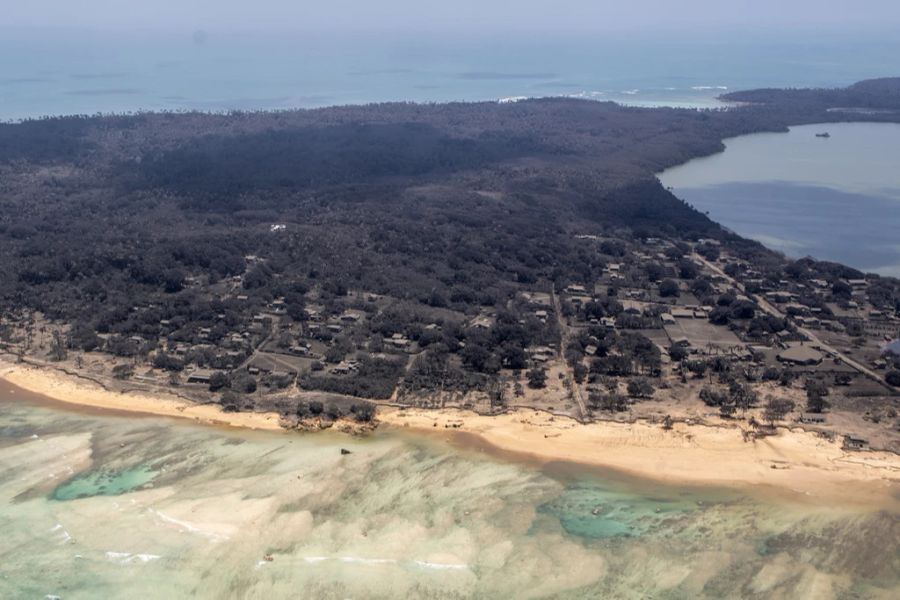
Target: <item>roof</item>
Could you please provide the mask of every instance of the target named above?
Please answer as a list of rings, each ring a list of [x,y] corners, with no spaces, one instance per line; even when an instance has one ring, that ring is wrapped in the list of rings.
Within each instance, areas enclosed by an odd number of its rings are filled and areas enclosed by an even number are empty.
[[[788,348],[778,354],[777,358],[782,361],[800,364],[818,364],[823,360],[824,355],[813,347],[804,345],[796,345]]]

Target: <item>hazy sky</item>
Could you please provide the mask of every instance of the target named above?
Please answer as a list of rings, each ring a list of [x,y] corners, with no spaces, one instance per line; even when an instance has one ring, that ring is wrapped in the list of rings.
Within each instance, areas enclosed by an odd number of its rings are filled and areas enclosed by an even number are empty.
[[[1,0],[0,5],[0,27],[83,27],[107,29],[232,30],[387,29],[442,30],[480,29],[507,30],[591,30],[757,28],[872,28],[883,29],[900,26],[900,0],[442,0],[438,2],[431,0]]]

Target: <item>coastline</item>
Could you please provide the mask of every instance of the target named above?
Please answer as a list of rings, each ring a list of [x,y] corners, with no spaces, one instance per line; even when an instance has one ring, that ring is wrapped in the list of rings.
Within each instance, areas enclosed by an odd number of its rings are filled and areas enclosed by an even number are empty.
[[[707,425],[676,423],[668,432],[659,425],[642,422],[597,422],[585,424],[539,411],[522,409],[496,416],[483,416],[467,411],[385,408],[379,411],[379,420],[389,427],[433,435],[442,435],[452,443],[458,436],[475,436],[485,445],[503,453],[518,455],[541,464],[565,462],[618,471],[632,476],[674,484],[734,487],[760,486],[801,498],[805,501],[826,503],[833,500],[856,504],[884,506],[886,497],[900,510],[897,494],[900,489],[900,456],[886,452],[846,452],[840,445],[798,428],[779,428],[778,434],[753,441],[744,441],[743,429],[735,424]]]
[[[857,504],[884,506],[886,499],[900,506],[900,456],[886,452],[847,452],[837,443],[798,428],[779,428],[777,435],[747,442],[738,423],[704,424],[675,423],[668,432],[659,425],[642,422],[596,422],[583,425],[574,420],[531,409],[519,409],[492,417],[455,409],[416,409],[379,405],[377,419],[383,429],[416,433],[428,437],[437,437],[461,447],[479,449],[544,465],[559,462],[613,470],[633,476],[672,484],[733,487],[759,486],[801,497],[804,501],[821,502],[836,500]],[[99,412],[187,419],[197,424],[285,432],[277,413],[224,413],[218,406],[193,404],[173,394],[111,391],[95,383],[47,368],[13,363],[0,359],[0,390],[15,396],[17,389],[36,396],[35,400],[72,409],[92,409]]]
[[[138,392],[114,392],[86,378],[77,378],[49,368],[42,368],[26,364],[14,364],[0,358],[0,381],[49,400],[53,403],[67,405],[73,408],[91,408],[119,413],[187,419],[201,424],[273,431],[283,429],[280,424],[280,416],[276,413],[223,412],[218,406],[193,404],[173,394]],[[6,392],[15,390],[2,389]]]

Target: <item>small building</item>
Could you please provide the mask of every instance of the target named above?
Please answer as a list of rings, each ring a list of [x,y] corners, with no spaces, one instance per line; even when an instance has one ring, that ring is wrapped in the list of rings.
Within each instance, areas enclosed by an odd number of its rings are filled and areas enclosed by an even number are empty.
[[[811,346],[801,345],[795,345],[786,349],[777,355],[777,359],[781,362],[797,366],[813,366],[821,364],[824,358],[823,354]]]
[[[664,325],[672,325],[676,324],[676,318],[672,314],[668,313],[662,313],[660,317]]]
[[[356,311],[348,310],[340,315],[339,320],[346,323],[356,323],[360,321],[362,317],[362,314]]]
[[[493,325],[493,321],[490,317],[486,316],[482,316],[473,320],[470,324],[471,327],[484,330],[490,329]]]
[[[826,415],[819,413],[802,413],[800,417],[800,422],[808,424],[824,424],[826,421]]]
[[[869,441],[866,439],[858,436],[852,435],[848,435],[844,437],[844,448],[850,450],[863,450],[868,449],[869,445]]]
[[[216,373],[216,371],[205,369],[198,369],[188,375],[187,383],[192,384],[210,385],[211,377]]]

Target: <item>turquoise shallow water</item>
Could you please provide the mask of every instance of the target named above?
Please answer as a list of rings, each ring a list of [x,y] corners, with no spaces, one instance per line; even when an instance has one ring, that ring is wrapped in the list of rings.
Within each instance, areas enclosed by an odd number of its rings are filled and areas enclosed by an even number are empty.
[[[128,493],[145,487],[158,475],[149,465],[139,465],[134,467],[118,471],[94,471],[81,474],[59,486],[51,494],[51,499],[64,501],[104,495],[113,496]]]
[[[170,420],[81,415],[17,402],[0,387],[0,597],[5,598],[230,598],[712,598],[735,597],[833,598],[891,598],[900,593],[900,516],[887,507],[867,509],[801,504],[740,491],[673,487],[565,465],[536,468],[406,434],[380,433],[364,440],[329,434],[304,435],[218,430]]]

